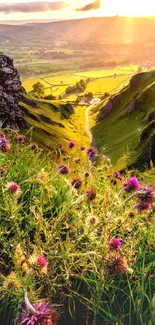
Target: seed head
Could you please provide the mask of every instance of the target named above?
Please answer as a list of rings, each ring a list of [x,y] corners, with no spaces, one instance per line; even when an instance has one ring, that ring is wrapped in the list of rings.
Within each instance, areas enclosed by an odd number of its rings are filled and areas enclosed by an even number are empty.
[[[95,199],[97,194],[96,193],[96,189],[91,187],[91,188],[88,189],[86,193],[87,196],[89,201],[91,201]]]
[[[79,178],[77,178],[72,181],[72,185],[75,189],[79,189],[82,185],[82,180]]]
[[[58,172],[63,175],[67,175],[69,172],[70,171],[68,166],[66,165],[60,165],[58,168]]]

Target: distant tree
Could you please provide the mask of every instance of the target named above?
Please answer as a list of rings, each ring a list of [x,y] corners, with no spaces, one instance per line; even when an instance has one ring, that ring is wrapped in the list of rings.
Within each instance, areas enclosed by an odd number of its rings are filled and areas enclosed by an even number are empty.
[[[45,91],[45,87],[44,86],[41,82],[38,82],[33,85],[33,89],[38,95],[43,96],[44,96]]]

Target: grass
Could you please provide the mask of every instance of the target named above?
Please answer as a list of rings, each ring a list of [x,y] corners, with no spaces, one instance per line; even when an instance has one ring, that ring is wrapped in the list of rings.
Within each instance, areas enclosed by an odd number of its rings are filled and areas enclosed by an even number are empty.
[[[11,145],[11,150],[6,153],[0,152],[0,168],[5,168],[6,172],[1,175],[0,181],[1,249],[1,298],[0,315],[2,323],[6,325],[13,325],[18,324],[17,319],[24,305],[24,291],[28,288],[28,295],[31,303],[45,299],[56,305],[56,309],[61,315],[60,324],[122,325],[154,325],[155,317],[152,298],[155,291],[154,264],[154,207],[152,203],[151,209],[140,214],[133,208],[136,201],[136,196],[124,203],[125,199],[129,198],[130,193],[124,193],[117,201],[116,197],[131,174],[137,176],[142,187],[146,183],[145,175],[135,170],[122,174],[120,180],[113,175],[114,170],[109,160],[100,156],[100,163],[95,167],[88,160],[85,151],[81,152],[76,146],[64,155],[58,148],[54,154],[46,153],[40,149],[36,151],[30,150],[30,136],[29,131],[26,137],[26,144],[17,144],[17,133],[7,130]],[[122,251],[116,248],[110,249],[108,242],[115,237],[119,237],[122,242]],[[45,256],[48,263],[47,270],[37,266],[35,256]],[[71,170],[67,176],[57,173],[58,165],[67,164]],[[8,182],[16,182],[20,187],[20,191],[12,192],[8,189]],[[95,188],[97,194],[91,202],[86,194],[89,188]],[[78,189],[73,188],[71,184],[76,177],[82,179],[82,186]],[[119,257],[122,262],[118,269],[114,267],[113,259]],[[75,163],[74,157],[82,159],[83,163]],[[90,176],[86,179],[85,172],[90,171]],[[29,272],[30,268],[33,272]]]
[[[88,85],[86,90],[93,92],[93,94],[100,91],[103,95],[105,91],[106,93],[117,87],[131,75],[134,73],[130,68],[130,66],[126,67],[122,67],[123,71],[119,67],[115,69],[108,69],[110,68],[104,69],[93,70],[87,71],[75,72],[75,69],[69,73],[66,71],[63,73],[56,72],[58,73],[41,74],[37,76],[33,76],[26,78],[22,79],[22,84],[29,93],[33,88],[33,84],[39,81],[46,87],[50,87],[50,83],[52,86],[52,90],[53,94],[57,96],[65,92],[67,85],[75,85],[81,79],[86,80],[88,77],[92,79]],[[50,88],[46,89],[46,94],[49,94]],[[117,74],[116,78],[111,77],[115,74]],[[101,79],[107,77],[107,78],[102,80]],[[63,86],[64,83],[66,86]]]
[[[111,157],[113,164],[119,169],[135,164],[146,151],[145,145],[149,140],[149,136],[145,136],[145,140],[141,141],[141,135],[148,124],[147,120],[150,114],[154,112],[154,105],[155,99],[153,91],[154,87],[154,72],[148,72],[150,73],[145,73],[135,76],[136,84],[132,89],[130,86],[130,82],[124,89],[113,92],[113,96],[119,94],[120,94],[120,100],[118,104],[114,104],[111,113],[98,123],[97,121],[99,114],[109,99],[93,106],[90,112],[90,117],[93,135],[97,143],[98,149],[104,152]],[[128,114],[128,107],[137,99],[139,99],[139,107],[130,114]],[[147,157],[145,157],[141,163],[141,168],[147,160]],[[153,131],[153,125],[148,133],[150,135]],[[124,162],[122,157],[125,157]]]
[[[73,106],[75,114],[69,114],[65,108],[65,105],[60,101],[37,100],[38,108],[32,108],[29,104],[21,103],[21,104],[26,113],[27,120],[34,130],[33,133],[33,137],[34,141],[37,141],[40,145],[52,148],[57,144],[62,143],[65,149],[69,148],[68,147],[68,142],[71,140],[75,140],[79,147],[83,144],[89,145],[90,141],[87,135],[85,128],[85,106]],[[46,118],[49,118],[57,124],[53,125],[46,121]]]

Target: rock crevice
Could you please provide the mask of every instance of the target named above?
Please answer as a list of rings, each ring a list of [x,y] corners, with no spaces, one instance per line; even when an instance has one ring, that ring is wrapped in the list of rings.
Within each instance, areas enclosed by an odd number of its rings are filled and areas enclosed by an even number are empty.
[[[18,126],[20,128],[28,128],[29,126],[27,122],[24,117],[24,114],[20,109],[18,105],[21,96],[22,88],[20,80],[19,75],[13,64],[13,60],[7,56],[0,53],[0,123],[3,128],[7,126],[8,126],[13,129],[14,129]]]

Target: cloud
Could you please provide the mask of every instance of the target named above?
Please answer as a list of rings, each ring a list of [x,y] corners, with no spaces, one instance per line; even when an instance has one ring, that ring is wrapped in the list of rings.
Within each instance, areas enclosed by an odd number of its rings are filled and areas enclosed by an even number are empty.
[[[99,9],[101,6],[101,4],[102,0],[97,0],[93,2],[88,4],[83,7],[77,9],[77,11],[87,11]]]
[[[29,13],[32,12],[43,12],[51,10],[51,11],[60,10],[67,6],[66,2],[60,1],[58,2],[38,2],[20,3],[4,3],[0,4],[0,12],[7,14],[15,12]]]

